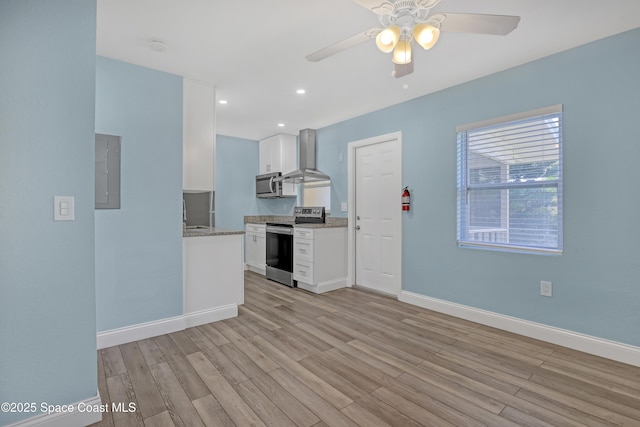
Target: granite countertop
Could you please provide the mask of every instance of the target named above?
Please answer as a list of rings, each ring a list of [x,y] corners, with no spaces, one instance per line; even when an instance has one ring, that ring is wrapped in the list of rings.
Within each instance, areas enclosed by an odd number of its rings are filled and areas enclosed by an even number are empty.
[[[244,216],[244,224],[263,224],[275,222],[284,223],[293,223],[295,219],[293,216],[263,215],[259,216]],[[348,223],[348,218],[327,217],[325,223],[321,224],[305,223],[307,224],[293,224],[294,227],[307,228],[324,228],[347,227]]]
[[[209,227],[207,228],[189,229],[183,230],[183,237],[191,237],[214,236],[231,235],[244,234],[244,231],[240,230],[231,230],[223,229],[215,227]]]

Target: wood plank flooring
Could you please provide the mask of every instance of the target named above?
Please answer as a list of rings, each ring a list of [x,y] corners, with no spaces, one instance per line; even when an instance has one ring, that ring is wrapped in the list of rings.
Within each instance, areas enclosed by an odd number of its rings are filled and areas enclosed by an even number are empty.
[[[640,369],[418,308],[386,297],[356,289],[341,289],[320,296],[282,286],[248,271],[245,276],[245,300],[238,317],[124,345],[98,351],[99,392],[104,403],[136,404],[134,412],[107,412],[96,426],[404,426],[640,426]]]

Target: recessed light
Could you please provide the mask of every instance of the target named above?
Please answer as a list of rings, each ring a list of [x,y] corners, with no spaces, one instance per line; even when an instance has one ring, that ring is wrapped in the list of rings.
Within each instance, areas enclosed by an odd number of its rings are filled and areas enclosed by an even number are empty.
[[[221,104],[223,105],[228,104],[228,101],[223,99],[222,99],[218,101],[220,105]]]
[[[279,127],[283,127],[286,125],[283,123],[278,123],[277,127],[278,126]]]
[[[296,90],[296,93],[299,94],[305,94],[306,92],[306,90],[304,89],[300,89]]]

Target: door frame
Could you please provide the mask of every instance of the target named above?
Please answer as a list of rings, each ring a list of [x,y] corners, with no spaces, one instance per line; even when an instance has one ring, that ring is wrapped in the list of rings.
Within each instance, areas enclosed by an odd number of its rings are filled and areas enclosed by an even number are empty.
[[[400,160],[398,174],[399,179],[398,188],[398,209],[401,209],[401,196],[403,175],[402,174],[402,131],[398,131],[386,134],[355,141],[348,143],[348,243],[348,261],[347,286],[351,287],[355,285],[356,266],[355,227],[356,196],[355,189],[356,149],[362,147],[391,141],[395,142],[395,149],[399,151],[399,156]],[[398,268],[398,272],[394,286],[395,291],[394,295],[399,296],[402,290],[402,226],[403,216],[399,215],[399,220],[394,226],[395,232],[398,237],[394,246],[394,252]]]

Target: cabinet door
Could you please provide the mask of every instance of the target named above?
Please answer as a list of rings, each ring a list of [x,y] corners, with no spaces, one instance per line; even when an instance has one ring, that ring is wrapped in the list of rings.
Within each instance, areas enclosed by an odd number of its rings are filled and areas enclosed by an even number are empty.
[[[257,263],[256,240],[256,235],[251,233],[245,233],[245,263],[250,266],[255,266]]]
[[[297,169],[298,165],[297,158],[298,160],[297,149],[296,136],[291,135],[281,134],[278,143],[278,164],[280,171],[284,174],[291,172]]]
[[[293,135],[287,135],[283,134],[278,142],[278,162],[281,172],[284,174],[291,172],[297,169],[297,150],[296,137]],[[290,183],[283,183],[282,188],[282,192],[283,196],[296,196],[298,185]]]
[[[245,239],[246,245],[246,257],[245,261],[247,265],[263,270],[266,268],[266,238],[264,235],[254,234],[247,234]]]
[[[259,143],[259,174],[269,173],[271,168],[271,162],[269,142],[268,140],[260,140]]]
[[[256,247],[255,249],[256,253],[256,257],[257,267],[262,270],[266,270],[266,238],[265,234],[256,234]]]
[[[297,167],[297,158],[296,135],[279,134],[259,141],[259,173],[281,172],[284,174],[294,171]]]
[[[266,243],[265,226],[250,224],[245,225],[245,262],[248,267],[253,267],[252,271],[256,271],[264,274],[266,267]]]
[[[279,146],[279,136],[278,135],[259,141],[259,173],[262,174],[280,171]]]

